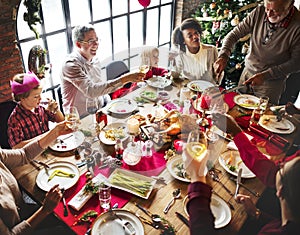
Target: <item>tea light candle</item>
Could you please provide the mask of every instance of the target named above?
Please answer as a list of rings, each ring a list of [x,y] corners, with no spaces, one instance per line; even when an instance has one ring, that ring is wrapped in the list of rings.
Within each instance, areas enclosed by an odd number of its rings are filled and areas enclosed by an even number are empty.
[[[138,120],[134,118],[130,118],[129,120],[128,118],[127,125],[127,129],[130,134],[135,134],[139,133],[139,122]]]

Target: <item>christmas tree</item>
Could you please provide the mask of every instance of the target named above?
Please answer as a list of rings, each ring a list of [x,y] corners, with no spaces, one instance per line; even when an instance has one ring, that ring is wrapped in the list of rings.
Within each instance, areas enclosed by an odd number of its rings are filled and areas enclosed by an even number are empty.
[[[241,21],[257,6],[260,1],[250,0],[217,0],[210,2],[205,2],[200,4],[193,17],[199,20],[203,30],[202,35],[202,42],[205,43],[215,45],[220,49],[222,45],[222,41],[227,34]],[[222,86],[228,89],[237,85],[243,68],[244,60],[248,50],[249,45],[249,41],[250,35],[249,35],[239,41],[232,52],[225,70],[225,76],[221,85]]]

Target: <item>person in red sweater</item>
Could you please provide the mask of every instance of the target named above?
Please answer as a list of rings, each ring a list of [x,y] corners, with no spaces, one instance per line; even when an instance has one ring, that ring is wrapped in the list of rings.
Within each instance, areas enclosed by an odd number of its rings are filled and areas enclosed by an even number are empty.
[[[298,201],[300,197],[300,189],[298,181],[300,177],[300,150],[292,156],[281,162],[276,163],[270,160],[252,144],[232,117],[228,115],[216,114],[213,117],[214,123],[222,130],[232,135],[235,143],[239,150],[241,158],[250,170],[267,186],[276,188],[276,194],[280,202],[281,214],[281,219],[274,218],[269,215],[265,215],[256,208],[249,196],[238,194],[236,201],[243,204],[248,215],[252,216],[258,220],[263,221],[264,225],[257,234],[270,234],[274,235],[278,234],[285,235],[295,234],[300,231],[300,204]],[[214,225],[214,219],[209,206],[211,198],[211,187],[206,184],[206,178],[202,175],[198,173],[202,165],[206,163],[206,159],[198,162],[187,155],[187,159],[185,159],[185,164],[187,172],[191,175],[191,183],[188,189],[189,201],[187,205],[190,218],[190,228],[191,234],[215,234]]]

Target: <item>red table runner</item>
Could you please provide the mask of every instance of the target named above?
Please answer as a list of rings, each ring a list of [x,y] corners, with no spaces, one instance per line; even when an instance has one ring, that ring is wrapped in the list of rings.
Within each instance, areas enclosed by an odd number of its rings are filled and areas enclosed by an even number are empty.
[[[66,218],[63,214],[64,209],[61,201],[54,211],[56,215],[70,227],[76,234],[80,235],[85,234],[90,225],[89,223],[85,223],[81,224],[73,225],[74,223],[81,215],[90,210],[96,210],[100,215],[103,211],[100,207],[98,197],[98,195],[94,195],[82,208],[80,211],[77,211],[69,207],[68,206],[69,214]],[[152,157],[142,157],[141,161],[137,165],[133,166],[129,166],[124,163],[122,168],[134,171],[147,176],[157,176],[161,171],[165,169],[166,163],[163,152],[154,152]],[[132,196],[131,194],[118,189],[112,188],[111,206],[118,202],[119,208],[123,207],[131,198]],[[66,190],[65,194],[66,203],[68,203],[84,186],[86,182],[85,173],[80,178],[78,182],[70,189]],[[95,171],[95,175],[100,172],[107,177],[110,173],[108,168],[97,171]]]

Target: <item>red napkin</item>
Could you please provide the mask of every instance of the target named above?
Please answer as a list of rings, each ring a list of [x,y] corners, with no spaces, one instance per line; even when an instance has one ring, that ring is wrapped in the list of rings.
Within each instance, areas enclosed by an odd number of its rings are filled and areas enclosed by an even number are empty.
[[[225,94],[224,95],[224,99],[225,103],[227,103],[229,107],[229,109],[231,109],[236,105],[234,101],[234,97],[239,93],[233,92],[229,92]]]

